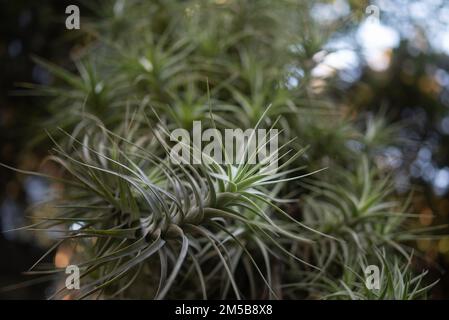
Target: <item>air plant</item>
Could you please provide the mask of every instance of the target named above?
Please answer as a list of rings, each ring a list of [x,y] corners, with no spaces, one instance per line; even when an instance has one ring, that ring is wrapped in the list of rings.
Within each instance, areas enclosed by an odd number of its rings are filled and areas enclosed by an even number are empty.
[[[60,196],[51,200],[42,211],[51,206],[55,214],[37,219],[27,229],[55,232],[61,236],[47,254],[64,244],[73,246],[72,263],[80,267],[82,288],[74,293],[61,286],[51,297],[60,298],[69,293],[75,298],[253,298],[334,298],[403,299],[423,297],[430,287],[423,285],[424,275],[415,276],[410,264],[411,246],[408,242],[424,232],[434,234],[436,230],[414,230],[406,223],[413,215],[406,213],[406,201],[395,193],[391,180],[371,159],[374,150],[388,145],[395,131],[383,119],[369,120],[366,115],[335,104],[324,92],[313,91],[314,79],[310,72],[319,62],[314,58],[331,36],[329,26],[322,26],[309,16],[310,3],[306,1],[203,1],[117,1],[104,4],[101,18],[91,19],[87,29],[90,41],[75,61],[76,73],[39,60],[59,81],[55,86],[35,88],[35,92],[49,95],[50,119],[44,124],[53,145],[53,154],[45,160],[57,163],[65,172],[58,180],[65,186]],[[277,172],[270,171],[268,162],[219,163],[213,160],[198,164],[174,164],[169,157],[172,142],[167,139],[171,129],[190,127],[197,119],[207,128],[276,128],[280,130],[279,165]],[[376,293],[363,288],[363,267],[368,261],[376,261],[381,265],[384,288]],[[59,278],[66,270],[41,268],[39,261],[28,272]],[[288,85],[288,79],[294,71],[301,75],[297,86]],[[358,124],[368,122],[366,130]]]
[[[325,236],[291,217],[277,205],[276,193],[280,185],[300,177],[285,177],[296,170],[282,170],[300,154],[295,154],[278,168],[278,172],[266,171],[269,161],[252,165],[245,163],[225,166],[215,162],[199,165],[171,165],[168,154],[160,157],[151,149],[169,147],[157,133],[145,126],[139,129],[126,125],[122,135],[111,132],[98,123],[74,134],[67,134],[68,143],[64,146],[55,141],[54,155],[47,159],[63,166],[71,183],[65,192],[65,197],[57,202],[58,214],[33,224],[30,229],[54,229],[63,234],[60,242],[68,241],[76,244],[88,258],[76,262],[81,270],[82,289],[76,293],[78,298],[88,297],[98,292],[113,297],[124,291],[125,283],[129,286],[148,268],[149,295],[141,298],[162,298],[172,296],[170,290],[174,281],[191,285],[191,281],[199,281],[201,289],[191,297],[243,298],[279,297],[276,291],[279,286],[273,279],[271,263],[272,258],[290,260],[313,268],[317,268],[285,248],[293,243],[311,244],[317,235]],[[65,270],[32,271],[32,273],[51,273]],[[66,294],[63,287],[54,297]],[[81,226],[74,231],[73,224]],[[111,287],[117,288],[117,292],[111,292]],[[140,138],[134,143],[135,136]]]
[[[320,295],[324,299],[340,299],[363,300],[405,300],[424,299],[428,298],[428,292],[438,281],[428,284],[425,283],[425,278],[427,271],[416,274],[411,269],[412,256],[406,259],[395,256],[393,258],[389,258],[385,250],[373,249],[374,254],[370,258],[372,263],[369,263],[366,257],[359,257],[359,261],[354,263],[354,267],[346,266],[339,281],[337,283],[334,278],[322,277],[319,284],[316,284],[316,293]],[[379,268],[379,277],[378,282],[382,285],[377,288],[367,285],[368,266],[373,266]]]

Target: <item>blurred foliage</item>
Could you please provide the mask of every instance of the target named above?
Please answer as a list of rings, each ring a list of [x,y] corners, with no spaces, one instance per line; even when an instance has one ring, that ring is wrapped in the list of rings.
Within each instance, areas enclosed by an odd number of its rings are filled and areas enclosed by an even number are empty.
[[[447,224],[449,206],[447,180],[443,179],[449,164],[447,120],[448,115],[447,86],[441,79],[449,68],[447,55],[429,50],[416,54],[410,51],[410,43],[404,40],[391,53],[391,63],[388,69],[382,72],[376,72],[365,66],[360,79],[340,93],[342,100],[353,105],[356,110],[368,110],[375,113],[384,112],[388,123],[399,123],[401,127],[398,134],[403,142],[391,149],[395,172],[397,189],[401,194],[414,189],[411,211],[420,214],[419,225],[426,226]],[[447,236],[440,239],[418,241],[418,247],[425,250],[426,262],[431,265],[437,274],[447,269],[449,258],[447,246]],[[440,283],[437,288],[440,297],[447,295],[447,284]],[[448,281],[447,276],[443,276],[444,281]]]
[[[35,97],[31,98],[19,95],[20,83],[26,82],[39,83],[49,83],[53,80],[51,74],[35,64],[29,57],[33,54],[51,59],[61,64],[66,63],[69,51],[73,44],[61,26],[61,15],[70,1],[50,1],[32,2],[24,0],[12,1],[1,1],[0,6],[2,17],[0,24],[0,63],[2,67],[0,78],[0,162],[37,171],[41,158],[47,154],[48,144],[36,145],[32,148],[27,147],[30,138],[41,128],[39,122],[49,114],[42,107],[43,101]],[[0,288],[30,280],[30,276],[21,274],[27,269],[45,252],[44,248],[36,242],[34,236],[28,232],[5,233],[1,232],[0,237],[0,252],[8,258],[0,260]],[[24,224],[25,208],[33,202],[36,194],[42,186],[43,181],[31,179],[16,175],[10,170],[0,167],[0,229],[4,231]],[[42,298],[47,284],[34,286],[22,286],[16,290],[0,291],[0,298]],[[52,257],[48,257],[45,261],[51,262]]]

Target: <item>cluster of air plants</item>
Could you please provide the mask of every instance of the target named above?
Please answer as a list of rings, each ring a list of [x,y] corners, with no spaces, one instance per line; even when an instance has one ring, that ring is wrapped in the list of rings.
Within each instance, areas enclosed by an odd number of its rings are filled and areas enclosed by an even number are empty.
[[[416,298],[426,295],[425,281],[409,267],[412,251],[405,241],[413,240],[423,230],[411,230],[406,222],[414,216],[406,213],[386,172],[369,159],[381,157],[381,148],[393,142],[394,132],[381,118],[373,118],[333,104],[315,85],[311,71],[319,62],[316,57],[336,26],[321,26],[309,17],[311,1],[255,1],[217,0],[161,1],[115,0],[93,8],[101,16],[83,23],[87,44],[74,60],[76,69],[69,71],[38,59],[60,82],[53,87],[34,87],[35,94],[50,95],[48,107],[51,117],[44,125],[54,145],[49,161],[57,163],[64,171],[57,181],[63,185],[62,192],[43,208],[53,207],[52,215],[32,222],[30,229],[56,231],[61,237],[52,250],[63,244],[72,244],[74,254],[70,262],[81,269],[81,290],[69,291],[63,287],[52,296],[59,299],[69,293],[75,298],[295,298]],[[193,121],[202,121],[203,128],[279,128],[279,166],[276,173],[266,169],[267,163],[220,164],[213,161],[201,164],[173,164],[169,157],[170,143],[166,132],[176,128],[190,129]],[[379,292],[364,288],[364,267],[369,262],[382,268],[382,287]],[[29,271],[59,277],[65,268],[44,270],[38,264]]]

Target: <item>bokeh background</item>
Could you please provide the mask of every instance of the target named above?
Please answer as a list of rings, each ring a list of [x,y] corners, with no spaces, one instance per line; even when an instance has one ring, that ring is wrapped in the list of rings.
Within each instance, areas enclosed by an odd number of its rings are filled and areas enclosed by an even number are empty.
[[[412,212],[419,214],[419,222],[423,227],[449,223],[449,0],[382,0],[376,1],[330,0],[315,2],[309,15],[323,25],[331,25],[342,17],[351,17],[334,34],[318,58],[320,62],[313,70],[312,77],[317,89],[332,95],[335,104],[346,106],[355,113],[370,111],[374,114],[383,113],[391,124],[400,126],[405,143],[384,149],[383,159],[387,159],[387,165],[394,169],[397,193],[412,195]],[[82,19],[92,19],[101,14],[92,9],[88,2],[59,0],[49,1],[0,0],[0,163],[28,170],[52,171],[50,167],[40,168],[40,161],[47,153],[49,146],[43,142],[30,144],[30,140],[41,128],[37,125],[46,118],[45,97],[28,96],[23,83],[51,84],[54,80],[49,72],[34,63],[31,57],[39,56],[62,66],[70,64],[70,57],[83,45],[83,32],[65,30],[65,7],[70,4],[80,5]],[[48,187],[44,179],[21,175],[0,166],[0,274],[0,298],[44,298],[49,284],[22,274],[52,245],[46,236],[23,231],[9,232],[5,231],[23,226],[27,215],[27,207],[45,199]],[[432,299],[449,299],[449,236],[436,239],[420,240],[414,245],[423,252],[422,267],[430,270],[432,278],[441,279],[432,292]],[[63,264],[66,254],[63,249],[44,258],[45,263]],[[296,70],[288,81],[294,87],[302,78],[301,70]]]

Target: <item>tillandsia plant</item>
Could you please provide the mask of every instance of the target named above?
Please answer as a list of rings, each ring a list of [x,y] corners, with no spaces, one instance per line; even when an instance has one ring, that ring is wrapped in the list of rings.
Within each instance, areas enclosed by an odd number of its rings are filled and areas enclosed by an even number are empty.
[[[76,264],[82,269],[81,278],[85,283],[77,295],[84,297],[104,290],[113,296],[122,292],[140,276],[148,281],[148,297],[165,298],[177,278],[176,292],[188,291],[196,282],[200,284],[199,294],[203,297],[255,297],[265,290],[268,297],[278,297],[279,284],[272,279],[271,268],[273,257],[280,261],[289,260],[319,269],[288,250],[292,244],[310,244],[319,233],[295,220],[274,203],[280,201],[275,198],[280,185],[300,177],[284,178],[295,170],[283,170],[290,162],[282,164],[276,173],[265,170],[270,162],[223,166],[213,161],[207,165],[172,165],[166,156],[158,157],[153,149],[165,145],[151,142],[159,135],[149,130],[128,130],[120,135],[108,131],[103,125],[90,127],[91,132],[68,135],[69,143],[65,148],[56,143],[55,154],[47,159],[58,162],[70,175],[72,185],[57,206],[60,210],[55,216],[33,224],[30,229],[47,229],[60,226],[64,241],[75,241],[87,257]],[[69,230],[74,223],[80,224],[78,230]],[[138,133],[140,142],[133,143],[133,136]],[[68,289],[64,288],[58,294]]]
[[[435,235],[435,229],[419,230],[406,223],[415,216],[406,212],[406,201],[396,194],[387,168],[379,166],[382,148],[395,142],[396,128],[388,124],[383,117],[366,114],[334,104],[324,91],[319,89],[311,71],[319,62],[317,57],[337,26],[322,26],[308,16],[312,4],[308,1],[259,1],[215,0],[161,1],[115,0],[92,5],[99,15],[83,24],[87,34],[85,47],[74,58],[76,70],[67,70],[40,59],[35,59],[60,81],[51,87],[30,86],[34,93],[48,95],[50,118],[43,124],[54,147],[46,161],[56,162],[64,171],[56,180],[60,192],[38,210],[49,213],[35,218],[27,229],[59,233],[60,237],[47,254],[63,245],[71,245],[71,264],[80,268],[80,290],[59,287],[51,297],[96,298],[205,298],[278,298],[412,299],[425,297],[431,286],[420,272],[416,274],[411,265],[411,241],[422,235]],[[274,151],[278,167],[270,168],[270,156],[256,164],[251,161],[258,149],[239,162],[220,162],[201,151],[199,163],[175,163],[170,156],[174,141],[169,139],[172,129],[191,129],[195,121],[200,121],[204,129],[277,129],[280,143]],[[363,285],[367,263],[378,265],[381,270],[380,288],[372,292]],[[66,268],[44,269],[38,261],[28,272],[60,279]]]

